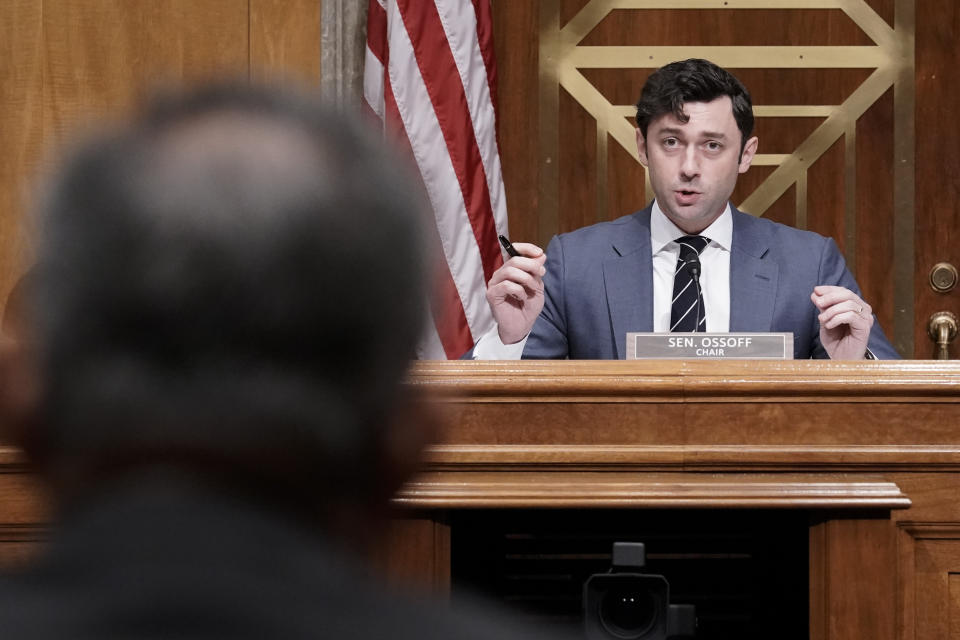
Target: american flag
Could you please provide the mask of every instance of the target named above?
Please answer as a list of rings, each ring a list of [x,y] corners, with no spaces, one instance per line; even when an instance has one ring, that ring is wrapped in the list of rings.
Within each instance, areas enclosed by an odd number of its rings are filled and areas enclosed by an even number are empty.
[[[413,155],[435,215],[436,245],[442,249],[447,269],[442,269],[433,306],[433,324],[418,352],[421,358],[459,358],[494,324],[485,297],[486,282],[503,261],[496,234],[507,233],[507,211],[496,134],[496,78],[490,0],[369,0],[367,43],[364,82],[364,100],[380,120],[391,138],[399,138]]]

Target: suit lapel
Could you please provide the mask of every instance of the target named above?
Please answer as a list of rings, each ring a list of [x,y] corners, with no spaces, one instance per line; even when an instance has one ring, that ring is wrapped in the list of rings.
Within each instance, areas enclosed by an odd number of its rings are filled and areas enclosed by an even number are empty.
[[[604,283],[616,349],[616,357],[622,360],[625,356],[626,332],[653,331],[653,280],[650,237],[650,207],[634,215],[636,224],[627,225],[622,236],[615,239],[612,246],[614,253],[603,261]]]
[[[764,225],[757,224],[756,219],[733,208],[734,219],[730,263],[730,332],[767,332],[771,329],[779,275],[778,265],[773,260],[762,260],[769,249],[769,238]]]

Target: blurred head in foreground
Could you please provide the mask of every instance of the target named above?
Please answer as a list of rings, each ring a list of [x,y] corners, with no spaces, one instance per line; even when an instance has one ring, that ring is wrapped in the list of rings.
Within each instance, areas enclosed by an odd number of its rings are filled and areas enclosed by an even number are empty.
[[[143,468],[173,469],[230,487],[248,487],[269,497],[321,510],[332,500],[352,502],[384,498],[401,481],[418,435],[399,431],[394,411],[402,401],[399,384],[418,339],[424,312],[425,261],[418,224],[422,205],[392,157],[353,125],[304,96],[241,86],[222,86],[155,101],[130,125],[89,142],[73,152],[55,176],[41,208],[39,259],[29,291],[40,374],[38,420],[15,429],[24,447],[61,493],[86,490]]]
[[[132,124],[80,147],[57,172],[43,207],[39,258],[24,292],[37,373],[5,343],[0,401],[10,426],[59,496],[62,510],[43,553],[23,575],[0,576],[0,627],[5,637],[28,638],[318,638],[527,638],[489,616],[457,614],[371,585],[343,552],[343,536],[362,537],[376,511],[411,470],[425,437],[423,406],[411,403],[400,383],[419,337],[427,277],[418,224],[422,209],[406,175],[383,148],[307,98],[244,87],[207,89],[156,102]],[[5,384],[33,378],[38,384]]]

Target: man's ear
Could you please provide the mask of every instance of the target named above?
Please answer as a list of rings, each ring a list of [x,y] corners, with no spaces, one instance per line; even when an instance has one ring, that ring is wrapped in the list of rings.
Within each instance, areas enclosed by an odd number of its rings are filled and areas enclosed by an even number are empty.
[[[413,475],[420,469],[424,461],[424,451],[427,445],[438,441],[445,419],[440,403],[432,400],[426,393],[411,386],[405,389],[398,406],[390,413],[388,425],[384,432],[382,449],[381,478],[381,487],[386,493],[382,498],[389,499]]]
[[[754,136],[747,140],[742,151],[738,168],[738,172],[742,174],[748,170],[750,166],[758,147],[758,136]]]
[[[33,350],[24,342],[14,340],[0,333],[0,442],[25,447],[30,431],[36,423],[39,410],[39,375]]]
[[[409,386],[404,388],[385,419],[378,444],[377,458],[368,470],[369,492],[362,500],[351,499],[345,502],[336,496],[326,502],[325,525],[328,534],[339,539],[371,560],[374,566],[385,568],[390,565],[390,555],[384,542],[396,532],[390,520],[396,506],[391,503],[397,492],[421,467],[424,461],[424,449],[429,444],[437,442],[443,422],[442,403],[432,401],[420,390]]]
[[[646,142],[641,131],[638,126],[635,130],[639,158],[641,163],[645,167],[649,167],[648,162]]]

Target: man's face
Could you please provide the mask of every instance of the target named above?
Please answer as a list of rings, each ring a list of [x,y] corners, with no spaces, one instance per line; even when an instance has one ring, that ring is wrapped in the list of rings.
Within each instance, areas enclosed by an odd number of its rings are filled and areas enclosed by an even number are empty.
[[[735,186],[738,174],[747,172],[757,147],[758,138],[751,137],[740,154],[741,134],[734,119],[731,99],[726,95],[709,102],[689,102],[684,104],[684,113],[690,117],[686,123],[681,122],[671,113],[659,116],[649,124],[645,140],[638,128],[636,135],[641,163],[648,168],[650,180],[656,199],[666,216],[683,231],[692,234],[698,233],[710,225],[724,210]]]

